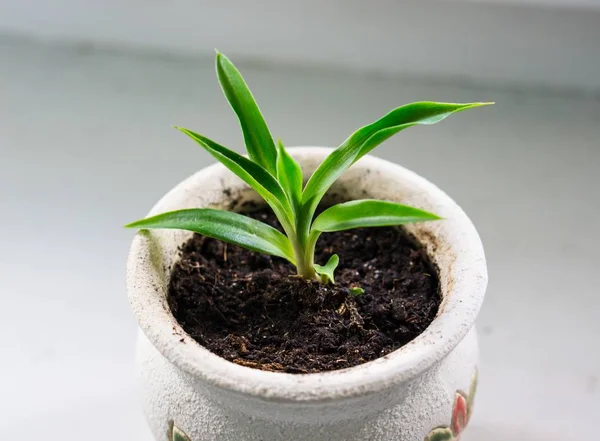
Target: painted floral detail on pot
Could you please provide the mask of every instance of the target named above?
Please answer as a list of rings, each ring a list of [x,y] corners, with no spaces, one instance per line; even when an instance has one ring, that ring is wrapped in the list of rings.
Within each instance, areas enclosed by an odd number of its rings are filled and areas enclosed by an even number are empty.
[[[425,437],[425,441],[459,441],[461,434],[466,427],[472,414],[478,379],[477,369],[473,376],[468,394],[459,389],[455,394],[455,398],[450,425],[448,426],[438,427],[434,429]]]
[[[168,441],[191,441],[189,437],[179,428],[175,425],[173,425],[172,430],[172,436],[170,440]]]

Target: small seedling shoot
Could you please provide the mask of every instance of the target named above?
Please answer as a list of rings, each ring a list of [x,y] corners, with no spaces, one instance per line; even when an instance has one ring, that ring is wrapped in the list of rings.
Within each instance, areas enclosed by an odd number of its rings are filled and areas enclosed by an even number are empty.
[[[365,291],[364,290],[362,287],[350,287],[349,291],[351,296],[357,297],[363,295]]]
[[[165,213],[130,223],[126,227],[142,229],[178,229],[187,230],[243,247],[253,251],[281,257],[295,266],[299,277],[334,284],[334,272],[339,262],[339,255],[333,254],[323,266],[314,261],[315,249],[319,236],[323,233],[366,227],[396,226],[409,223],[439,220],[437,215],[417,208],[389,201],[369,199],[355,200],[331,206],[315,217],[317,207],[332,184],[353,164],[383,142],[400,131],[416,125],[430,125],[441,121],[453,113],[490,104],[481,102],[467,103],[415,102],[396,108],[380,119],[357,130],[329,155],[306,181],[300,166],[288,152],[281,141],[275,142],[254,98],[239,71],[225,55],[217,52],[216,61],[217,76],[226,98],[238,117],[245,141],[248,157],[243,156],[189,129],[175,127],[192,139],[257,192],[271,208],[279,221],[284,233],[266,224],[239,213],[209,208],[184,209]],[[352,295],[363,294],[357,289]]]

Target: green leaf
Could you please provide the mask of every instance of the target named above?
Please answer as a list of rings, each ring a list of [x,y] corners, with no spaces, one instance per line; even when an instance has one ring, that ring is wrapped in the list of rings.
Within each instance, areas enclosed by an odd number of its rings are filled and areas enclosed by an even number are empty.
[[[237,213],[221,210],[205,208],[187,209],[164,213],[128,224],[126,228],[153,229],[178,229],[192,231],[210,237],[234,244],[255,251],[284,258],[293,263],[295,262],[293,250],[288,238],[276,229],[266,224],[246,216]]]
[[[448,427],[439,427],[434,429],[425,437],[425,441],[456,441],[456,440],[450,428]]]
[[[316,207],[319,201],[332,184],[355,162],[385,140],[402,130],[415,125],[425,125],[434,124],[444,119],[453,113],[472,108],[488,105],[493,103],[472,103],[462,104],[427,102],[415,102],[395,109],[377,121],[361,128],[354,133],[339,147],[330,154],[311,176],[303,192],[303,203]]]
[[[277,179],[288,195],[294,208],[299,207],[301,201],[303,178],[302,170],[300,166],[289,154],[280,139],[278,145],[277,172]]]
[[[174,424],[173,428],[172,437],[172,441],[191,441],[189,437],[180,429],[176,426]]]
[[[244,137],[247,150],[250,158],[274,176],[276,175],[277,151],[272,137],[265,121],[253,96],[240,73],[231,61],[223,54],[217,52],[216,63],[217,75],[225,96],[238,117]]]
[[[312,231],[323,232],[332,232],[364,227],[372,227],[391,226],[415,222],[437,220],[441,219],[439,216],[413,207],[392,202],[367,199],[365,200],[356,200],[332,206],[320,214],[314,221],[312,227]]]
[[[259,165],[247,158],[203,136],[185,128],[174,127],[187,135],[195,141],[226,167],[250,186],[271,206],[282,223],[293,223],[293,213],[287,195],[275,177]]]
[[[349,290],[350,291],[350,295],[357,297],[363,295],[365,291],[364,290],[362,287],[350,287]]]
[[[334,276],[334,272],[337,267],[339,263],[339,257],[337,254],[333,254],[329,259],[327,263],[323,266],[316,264],[313,265],[316,271],[321,277],[323,283],[329,283],[327,282],[335,283]]]

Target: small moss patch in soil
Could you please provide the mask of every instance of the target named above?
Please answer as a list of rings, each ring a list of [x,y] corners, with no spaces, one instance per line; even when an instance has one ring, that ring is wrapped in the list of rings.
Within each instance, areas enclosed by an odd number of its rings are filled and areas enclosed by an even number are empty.
[[[340,258],[335,285],[324,285],[298,278],[292,265],[282,259],[256,253],[196,234],[181,247],[181,259],[174,265],[169,290],[169,304],[174,315],[185,331],[199,343],[218,355],[234,363],[259,369],[292,373],[312,373],[352,367],[381,357],[401,347],[423,332],[435,317],[441,300],[438,275],[422,247],[402,228],[384,227],[353,230],[323,234],[317,245],[316,263],[324,264],[332,253],[337,253]],[[266,208],[248,215],[277,227],[275,216]]]

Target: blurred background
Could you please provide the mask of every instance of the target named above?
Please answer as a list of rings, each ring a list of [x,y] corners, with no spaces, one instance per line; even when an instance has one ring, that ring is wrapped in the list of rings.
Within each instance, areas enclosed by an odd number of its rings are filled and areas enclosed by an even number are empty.
[[[455,117],[434,127],[412,129],[386,142],[375,154],[413,169],[447,191],[466,210],[480,231],[488,257],[491,284],[478,324],[482,356],[477,409],[464,441],[577,441],[593,439],[600,410],[600,290],[597,279],[600,256],[600,0],[521,0],[437,1],[366,0],[242,1],[0,0],[0,294],[0,440],[151,441],[137,402],[134,366],[135,322],[128,308],[124,286],[125,259],[133,233],[121,225],[143,216],[166,191],[195,171],[213,162],[209,155],[169,127],[173,124],[187,126],[241,152],[244,144],[234,115],[223,98],[214,73],[214,47],[227,54],[241,68],[274,134],[288,145],[338,145],[355,129],[378,118],[392,108],[413,100],[464,101],[497,101],[494,107]]]

